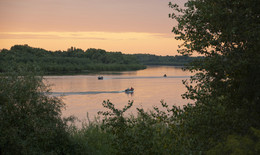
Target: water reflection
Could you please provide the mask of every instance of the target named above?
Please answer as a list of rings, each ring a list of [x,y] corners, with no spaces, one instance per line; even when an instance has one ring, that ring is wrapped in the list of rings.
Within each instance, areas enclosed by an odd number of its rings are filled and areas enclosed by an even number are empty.
[[[127,93],[128,96],[130,96],[128,95],[133,96],[134,92],[128,92],[124,91],[126,95]]]

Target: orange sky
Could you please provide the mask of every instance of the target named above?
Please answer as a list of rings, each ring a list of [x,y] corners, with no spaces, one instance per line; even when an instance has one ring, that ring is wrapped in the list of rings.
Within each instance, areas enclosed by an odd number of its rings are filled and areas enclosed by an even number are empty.
[[[43,48],[49,50],[65,50],[72,46],[83,49],[94,48],[100,48],[109,51],[120,51],[124,53],[147,53],[161,55],[176,55],[177,46],[181,43],[176,41],[171,30],[175,23],[167,15],[173,11],[168,6],[169,0],[0,0],[0,49],[4,48],[8,49],[15,44],[27,44],[30,46]],[[180,5],[184,0],[175,0]]]

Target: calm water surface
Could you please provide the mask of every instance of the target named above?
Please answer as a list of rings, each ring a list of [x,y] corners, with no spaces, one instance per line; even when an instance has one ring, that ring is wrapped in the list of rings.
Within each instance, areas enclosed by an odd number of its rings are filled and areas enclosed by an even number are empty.
[[[149,66],[147,69],[143,70],[112,73],[108,72],[100,74],[80,75],[64,76],[45,76],[46,81],[45,82],[52,85],[51,88],[54,96],[63,96],[62,98],[66,106],[66,110],[62,111],[64,116],[68,116],[73,115],[77,117],[81,120],[85,120],[87,111],[91,120],[96,116],[98,111],[102,111],[106,110],[102,106],[102,102],[109,99],[118,108],[122,108],[127,104],[129,100],[133,100],[134,102],[133,106],[128,113],[135,113],[137,108],[143,108],[146,110],[151,109],[155,106],[160,106],[160,101],[163,100],[170,105],[174,105],[181,106],[188,103],[188,101],[181,98],[181,95],[187,90],[182,83],[182,80],[187,79],[192,75],[189,71],[182,71],[181,67],[165,66]],[[124,92],[125,88],[133,87],[135,90],[133,94],[128,94]],[[105,78],[102,80],[98,80],[97,77],[101,75]],[[165,73],[168,77],[162,77]]]

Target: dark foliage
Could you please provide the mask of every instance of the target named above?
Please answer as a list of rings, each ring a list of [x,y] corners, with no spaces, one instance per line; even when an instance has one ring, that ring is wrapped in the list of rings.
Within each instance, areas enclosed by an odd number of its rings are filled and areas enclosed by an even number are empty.
[[[165,65],[178,66],[182,66],[186,65],[191,62],[195,60],[201,59],[203,57],[198,57],[180,56],[160,56],[148,54],[134,54],[139,61],[140,62],[143,64],[148,65]]]
[[[32,66],[37,66],[39,70],[44,72],[46,74],[66,74],[83,72],[100,71],[117,71],[134,70],[143,69],[146,67],[139,63],[135,56],[131,55],[122,54],[121,52],[106,52],[105,50],[97,49],[89,49],[85,51],[75,48],[71,48],[66,51],[47,51],[43,49],[37,48],[33,48],[27,45],[14,45],[10,50],[4,49],[0,52],[0,72],[5,72],[9,70],[7,66],[11,64],[15,66],[25,66],[23,65]]]
[[[228,135],[247,135],[252,127],[260,130],[260,96],[260,73],[259,32],[259,6],[257,1],[251,0],[246,1],[242,0],[224,1],[226,0],[189,0],[184,7],[180,7],[172,2],[168,5],[176,11],[169,16],[177,21],[178,25],[173,28],[176,39],[184,41],[179,52],[185,55],[191,55],[197,52],[205,57],[195,61],[187,68],[191,71],[197,73],[188,81],[183,81],[188,90],[182,97],[194,100],[195,104],[185,109],[188,115],[185,115],[183,123],[185,135],[189,140],[188,150],[192,152],[203,152],[209,149],[215,145],[225,140]]]
[[[67,131],[68,127],[66,122],[72,119],[69,118],[65,119],[61,119],[61,111],[64,105],[58,98],[48,96],[48,91],[42,82],[42,78],[35,75],[24,71],[20,73],[15,72],[3,74],[0,78],[0,149],[0,153],[3,154],[64,154],[72,151],[70,136]]]

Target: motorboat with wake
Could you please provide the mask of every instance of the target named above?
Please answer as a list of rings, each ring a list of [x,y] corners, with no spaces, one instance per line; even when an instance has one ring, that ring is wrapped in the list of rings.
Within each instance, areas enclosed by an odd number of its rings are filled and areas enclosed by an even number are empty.
[[[134,88],[131,87],[130,89],[128,88],[124,91],[127,93],[133,93],[134,92]]]

